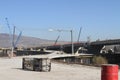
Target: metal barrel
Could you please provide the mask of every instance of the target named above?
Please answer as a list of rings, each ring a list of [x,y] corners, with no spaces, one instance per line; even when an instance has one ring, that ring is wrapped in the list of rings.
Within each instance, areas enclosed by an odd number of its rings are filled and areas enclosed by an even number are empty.
[[[103,66],[102,64],[101,73],[101,80],[118,80],[118,70],[119,66],[115,64],[104,64]]]

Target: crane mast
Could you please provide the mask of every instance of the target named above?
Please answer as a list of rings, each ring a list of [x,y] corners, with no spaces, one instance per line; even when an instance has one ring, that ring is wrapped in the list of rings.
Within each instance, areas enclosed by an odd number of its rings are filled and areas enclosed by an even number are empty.
[[[22,34],[22,32],[21,30],[16,40],[15,42],[15,38],[16,28],[16,26],[13,26],[13,33],[12,31],[8,21],[8,18],[5,18],[5,20],[6,20],[9,31],[9,33],[11,45],[12,49],[11,47],[11,52],[10,57],[13,57],[13,54],[17,44]]]

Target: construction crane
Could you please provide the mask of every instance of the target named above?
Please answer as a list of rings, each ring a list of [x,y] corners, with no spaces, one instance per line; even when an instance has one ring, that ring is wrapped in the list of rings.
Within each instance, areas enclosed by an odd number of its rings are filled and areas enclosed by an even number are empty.
[[[81,35],[82,27],[80,27],[78,38],[77,42],[79,42]]]
[[[13,34],[12,31],[7,18],[4,19],[6,20],[9,31],[10,40],[12,48],[11,49],[11,57],[13,57],[13,53],[15,49],[18,42],[19,41],[22,34],[22,31],[19,30],[20,32],[15,42],[15,33],[17,28],[15,27],[17,26],[13,26]]]
[[[8,18],[5,18],[7,26],[8,26],[9,31],[9,35],[11,44],[13,43],[12,38],[12,33],[8,20]]]
[[[56,40],[54,44],[55,46],[57,44],[58,40],[60,37],[60,35],[59,35]]]
[[[21,37],[22,33],[22,32],[21,30],[17,38],[17,39],[14,43],[14,47],[16,48],[19,41]]]
[[[23,32],[18,29],[16,28],[18,27],[14,26],[13,31],[13,42],[12,40],[14,49],[16,48],[19,41],[22,34],[22,33]],[[15,38],[15,31],[18,30],[19,32],[19,36],[18,34],[16,41]]]

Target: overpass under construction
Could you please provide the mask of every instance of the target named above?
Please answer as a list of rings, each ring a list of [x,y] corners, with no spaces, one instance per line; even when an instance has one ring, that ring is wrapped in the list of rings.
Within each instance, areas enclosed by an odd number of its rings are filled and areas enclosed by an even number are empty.
[[[95,54],[100,53],[101,50],[104,46],[109,45],[119,45],[120,43],[120,39],[111,39],[113,40],[109,40],[97,41],[89,42],[85,42],[79,43],[81,42],[75,43],[74,44],[74,53],[76,53],[80,47],[82,47],[86,49],[87,49],[89,54]],[[70,42],[70,44],[58,45],[45,46],[39,47],[35,47],[34,49],[48,50],[51,50],[62,51],[66,53],[72,53],[71,46],[72,48],[71,44]]]

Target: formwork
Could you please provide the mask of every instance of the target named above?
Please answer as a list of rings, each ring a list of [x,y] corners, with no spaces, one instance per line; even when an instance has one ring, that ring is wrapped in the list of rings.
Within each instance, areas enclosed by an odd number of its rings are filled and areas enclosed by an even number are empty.
[[[39,71],[47,72],[51,71],[51,60],[47,58],[30,58],[26,57],[28,58],[23,58],[22,63],[22,68],[26,70]]]

